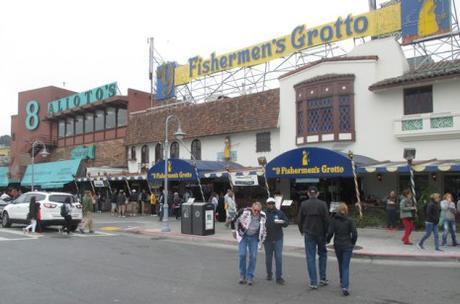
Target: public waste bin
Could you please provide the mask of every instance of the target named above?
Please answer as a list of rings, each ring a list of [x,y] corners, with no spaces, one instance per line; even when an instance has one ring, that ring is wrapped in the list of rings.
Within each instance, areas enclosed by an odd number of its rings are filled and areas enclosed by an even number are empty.
[[[192,219],[193,221],[192,212],[192,207],[193,203],[191,201],[190,203],[186,203],[182,204],[181,211],[181,233],[184,234],[193,234],[192,225]]]
[[[215,234],[215,216],[214,205],[211,203],[195,202],[192,206],[192,212],[193,216],[192,225],[192,231],[194,235],[211,235]]]

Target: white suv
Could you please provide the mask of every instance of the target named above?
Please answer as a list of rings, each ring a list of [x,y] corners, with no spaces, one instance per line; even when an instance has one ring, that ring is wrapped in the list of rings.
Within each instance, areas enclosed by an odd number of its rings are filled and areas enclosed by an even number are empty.
[[[44,227],[54,225],[64,225],[64,219],[61,215],[60,212],[62,204],[67,197],[70,197],[72,204],[71,217],[72,215],[72,230],[75,230],[82,219],[82,205],[76,200],[74,196],[68,193],[52,192],[43,192],[35,191],[25,193],[9,203],[8,205],[4,207],[2,214],[2,227],[9,227],[14,223],[26,224],[28,222],[27,217],[31,197],[35,196],[37,202],[39,202],[41,206],[40,211],[41,222],[41,227]]]

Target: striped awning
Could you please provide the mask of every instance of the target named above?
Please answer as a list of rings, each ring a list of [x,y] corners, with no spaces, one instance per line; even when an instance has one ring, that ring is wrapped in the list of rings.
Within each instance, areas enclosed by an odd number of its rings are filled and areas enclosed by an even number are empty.
[[[415,172],[460,172],[460,160],[428,160],[424,161],[413,161],[413,168]],[[358,167],[356,171],[360,174],[375,173],[409,173],[409,169],[408,165],[406,161],[402,161],[400,162],[384,162],[372,165]]]
[[[254,169],[249,170],[233,171],[222,171],[208,172],[206,173],[201,177],[206,178],[218,178],[223,177],[228,178],[229,173],[233,173],[237,176],[247,176],[252,175],[263,176],[263,169],[261,168],[256,168]]]
[[[133,176],[114,176],[94,177],[87,177],[79,178],[78,177],[77,182],[82,182],[101,181],[126,181],[124,180],[130,181],[141,180],[145,180],[148,178],[144,175],[135,175]]]

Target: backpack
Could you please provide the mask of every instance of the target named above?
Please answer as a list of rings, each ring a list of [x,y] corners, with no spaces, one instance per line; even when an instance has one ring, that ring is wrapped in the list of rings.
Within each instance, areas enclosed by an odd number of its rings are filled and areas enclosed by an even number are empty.
[[[60,214],[63,218],[64,217],[68,215],[68,211],[64,203],[63,203],[60,210]]]

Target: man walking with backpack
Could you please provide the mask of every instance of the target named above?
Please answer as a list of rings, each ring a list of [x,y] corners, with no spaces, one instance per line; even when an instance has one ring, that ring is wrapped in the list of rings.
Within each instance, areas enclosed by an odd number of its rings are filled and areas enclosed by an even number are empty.
[[[318,289],[318,284],[316,266],[316,252],[318,252],[319,258],[319,273],[320,277],[319,286],[325,286],[329,284],[326,278],[327,248],[326,250],[326,237],[328,229],[328,215],[327,204],[323,201],[318,199],[319,192],[315,186],[310,186],[308,189],[308,193],[309,199],[302,202],[298,217],[298,225],[300,233],[304,236],[305,250],[308,274],[310,279],[309,287],[312,289]]]

